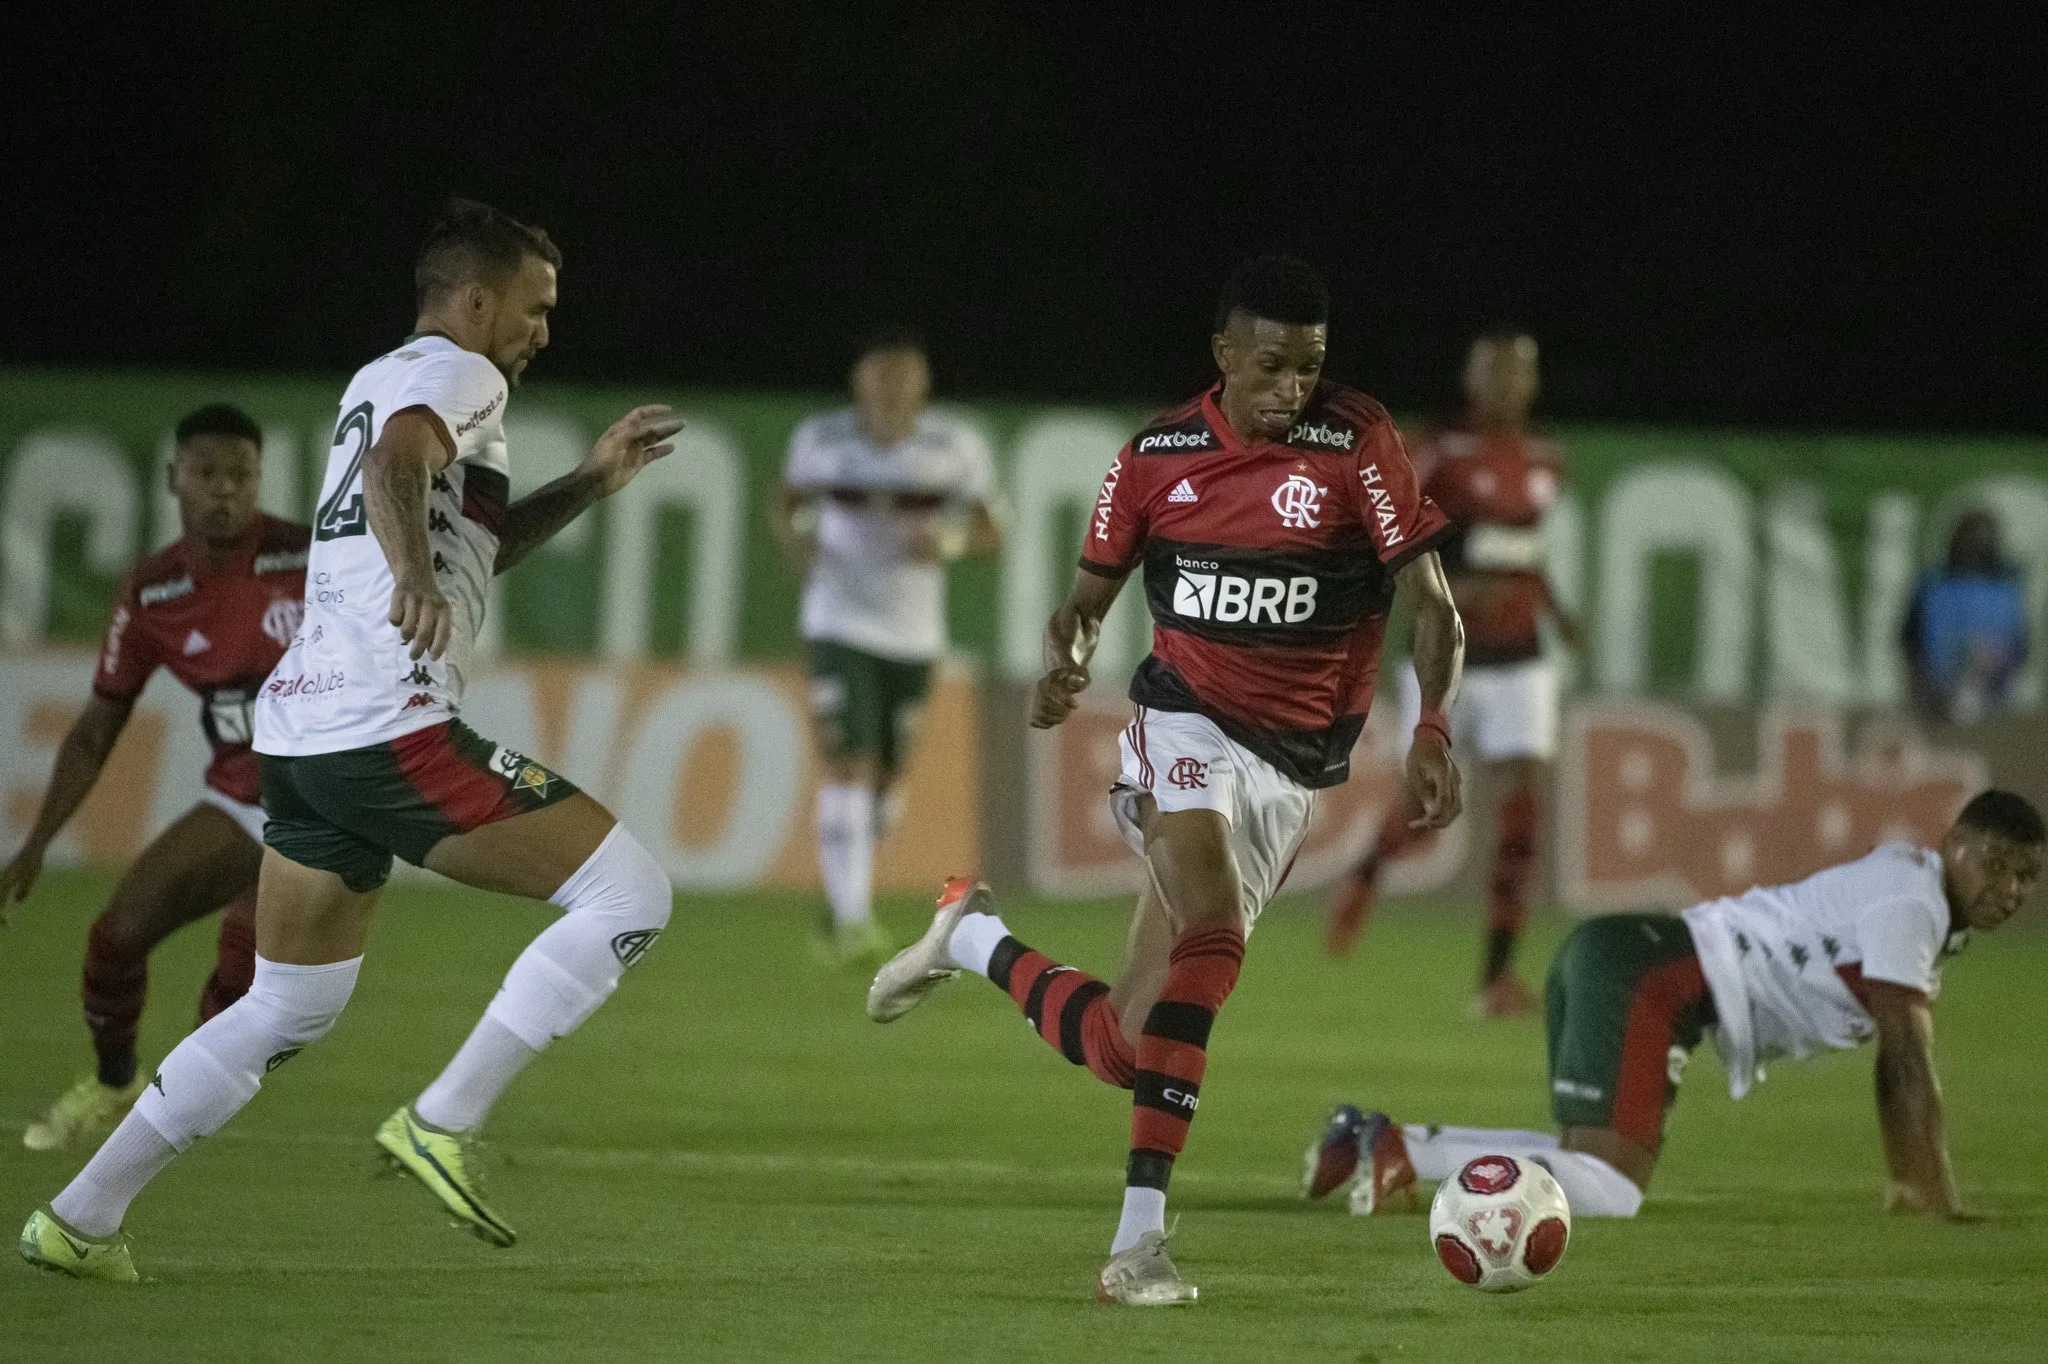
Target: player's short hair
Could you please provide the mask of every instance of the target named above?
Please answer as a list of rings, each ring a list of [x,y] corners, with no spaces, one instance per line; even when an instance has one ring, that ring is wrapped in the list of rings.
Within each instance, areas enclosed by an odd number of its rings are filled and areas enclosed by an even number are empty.
[[[2048,832],[2041,815],[2026,798],[2010,791],[1991,789],[1980,793],[1968,802],[1957,817],[1956,823],[1960,827],[2005,838],[2021,845],[2037,845],[2048,841]]]
[[[416,303],[423,309],[464,284],[480,281],[496,286],[518,270],[525,256],[534,255],[559,270],[563,257],[544,230],[520,221],[491,206],[471,200],[451,199],[429,231],[415,258]]]
[[[249,440],[261,449],[263,438],[261,428],[246,412],[229,403],[215,403],[201,407],[183,417],[174,428],[174,444],[180,451],[190,440],[203,435],[215,435]]]
[[[876,352],[908,350],[926,354],[926,347],[923,336],[913,328],[897,324],[886,324],[873,327],[861,335],[854,356],[855,365]]]
[[[1325,281],[1315,269],[1297,257],[1273,254],[1251,257],[1240,264],[1223,286],[1215,318],[1215,331],[1226,331],[1231,315],[1240,312],[1271,321],[1297,325],[1321,324],[1328,321],[1328,291]]]

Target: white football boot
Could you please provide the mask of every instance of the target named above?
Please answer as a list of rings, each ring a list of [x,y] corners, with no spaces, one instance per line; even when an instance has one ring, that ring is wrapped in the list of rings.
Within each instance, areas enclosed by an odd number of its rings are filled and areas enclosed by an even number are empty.
[[[1166,1250],[1171,1232],[1149,1231],[1142,1234],[1137,1244],[1111,1257],[1098,1278],[1098,1298],[1103,1303],[1136,1306],[1166,1306],[1193,1303],[1199,1297],[1197,1288],[1183,1279]]]
[[[958,977],[961,968],[954,962],[947,948],[953,933],[965,913],[990,911],[994,898],[988,886],[965,876],[949,879],[942,890],[931,926],[919,940],[896,954],[878,970],[867,996],[866,1011],[873,1020],[883,1023],[893,1022],[921,1003],[940,984]]]

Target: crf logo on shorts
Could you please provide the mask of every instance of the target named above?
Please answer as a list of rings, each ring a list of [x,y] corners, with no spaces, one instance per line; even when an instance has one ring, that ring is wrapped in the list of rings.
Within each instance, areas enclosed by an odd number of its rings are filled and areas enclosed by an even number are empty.
[[[1321,502],[1328,490],[1316,484],[1304,475],[1294,474],[1277,488],[1271,498],[1271,504],[1280,515],[1283,525],[1296,530],[1319,527]]]
[[[1168,771],[1167,779],[1170,784],[1181,790],[1206,789],[1208,764],[1184,756],[1176,759]]]

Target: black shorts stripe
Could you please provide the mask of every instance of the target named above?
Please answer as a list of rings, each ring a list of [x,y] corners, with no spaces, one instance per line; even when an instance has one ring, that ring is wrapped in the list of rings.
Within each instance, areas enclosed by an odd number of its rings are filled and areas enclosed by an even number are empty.
[[[1060,1051],[1074,1065],[1085,1065],[1087,1060],[1082,1039],[1083,1019],[1087,1008],[1092,1002],[1108,993],[1109,986],[1098,980],[1091,980],[1077,988],[1063,1006],[1060,1021]]]
[[[1200,1005],[1174,1001],[1159,1001],[1154,1004],[1147,1015],[1143,1028],[1143,1034],[1205,1049],[1215,1017],[1214,1012]]]

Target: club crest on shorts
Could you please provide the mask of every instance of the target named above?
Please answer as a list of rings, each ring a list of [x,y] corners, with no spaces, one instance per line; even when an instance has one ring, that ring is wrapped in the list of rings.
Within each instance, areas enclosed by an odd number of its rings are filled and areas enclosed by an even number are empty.
[[[1183,755],[1176,759],[1166,774],[1168,783],[1181,790],[1206,789],[1207,783],[1208,764]]]
[[[624,968],[635,964],[660,935],[660,929],[644,929],[625,932],[615,936],[611,941],[611,949]]]
[[[514,790],[530,790],[544,796],[554,778],[553,774],[536,762],[513,750],[500,746],[495,748],[489,763],[491,769],[509,781]]]

